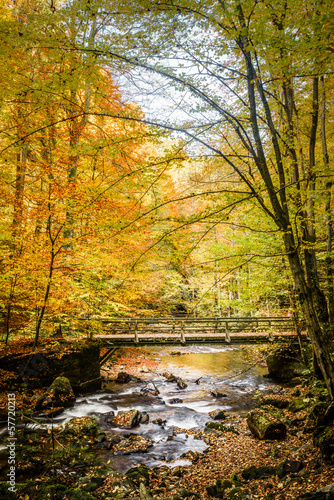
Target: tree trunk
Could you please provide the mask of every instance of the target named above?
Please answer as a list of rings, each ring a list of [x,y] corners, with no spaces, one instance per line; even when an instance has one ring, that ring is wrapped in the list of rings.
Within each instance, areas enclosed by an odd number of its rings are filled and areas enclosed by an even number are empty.
[[[305,276],[295,245],[292,233],[286,232],[284,238],[285,247],[287,252],[291,271],[294,281],[296,291],[306,323],[307,329],[317,358],[318,364],[322,374],[331,399],[334,397],[334,373],[330,356],[331,346],[328,321],[324,322],[322,317],[318,313],[319,305],[314,303],[314,298],[318,299],[306,281]]]
[[[327,295],[329,307],[329,315],[331,327],[333,327],[334,317],[334,294],[333,271],[333,258],[332,254],[333,232],[333,228],[331,210],[331,198],[332,182],[328,181],[326,184],[326,203],[325,207],[326,217],[326,261],[327,283],[328,290]],[[324,81],[323,75],[320,79],[321,93],[321,111],[320,116],[322,148],[325,174],[329,175],[329,159],[327,143],[325,123],[326,113],[326,97]]]
[[[303,223],[303,237],[305,248],[304,253],[306,276],[309,285],[317,294],[319,289],[319,285],[317,268],[317,264],[314,247],[316,241],[315,226],[314,201],[315,194],[316,178],[314,170],[315,166],[315,154],[316,138],[318,119],[318,79],[317,77],[313,79],[312,112],[312,118],[309,147],[309,165],[307,177],[308,189],[308,199],[306,219]]]
[[[15,245],[15,239],[18,232],[18,228],[22,225],[23,211],[23,201],[25,184],[26,166],[27,159],[28,153],[28,145],[24,144],[22,148],[17,154],[16,173],[15,186],[15,190],[14,209],[12,227],[13,225],[13,233],[14,247]]]
[[[57,252],[55,252],[54,247],[55,239],[52,238],[51,233],[51,216],[49,216],[48,223],[48,229],[50,237],[51,245],[51,256],[50,260],[49,269],[48,279],[44,295],[44,299],[42,308],[37,319],[37,323],[36,327],[35,338],[33,348],[35,348],[38,344],[40,332],[40,328],[43,320],[47,304],[51,288],[53,274],[54,268],[54,264]],[[60,231],[58,231],[58,236]]]

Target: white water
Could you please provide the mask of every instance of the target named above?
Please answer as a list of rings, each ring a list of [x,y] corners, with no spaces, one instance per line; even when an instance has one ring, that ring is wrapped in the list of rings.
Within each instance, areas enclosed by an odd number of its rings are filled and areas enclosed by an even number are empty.
[[[162,348],[153,347],[149,348],[151,355],[159,358],[161,365],[159,374],[146,373],[142,374],[143,381],[132,381],[127,384],[107,384],[114,393],[97,393],[77,398],[75,405],[54,419],[57,426],[76,417],[91,415],[100,415],[107,412],[134,409],[149,413],[150,423],[141,425],[130,431],[151,439],[155,445],[144,453],[135,453],[127,456],[115,457],[108,451],[103,452],[105,461],[111,460],[111,466],[123,471],[138,463],[145,463],[149,466],[166,465],[172,466],[185,464],[188,462],[178,458],[183,453],[190,450],[203,452],[207,447],[205,443],[183,433],[171,438],[175,427],[186,429],[203,429],[210,418],[208,413],[217,408],[232,412],[246,410],[252,406],[252,396],[256,390],[264,390],[270,383],[262,377],[266,372],[265,368],[249,367],[243,350],[237,347],[207,346],[183,346],[175,348],[166,347]],[[162,373],[166,371],[183,379],[188,385],[187,389],[180,390],[175,383],[168,383]],[[160,393],[158,397],[148,397],[141,391],[153,381]],[[213,397],[211,392],[214,388],[228,396],[218,399]],[[159,418],[166,421],[163,427],[151,422]],[[174,398],[183,399],[182,403],[173,404],[169,401]],[[120,433],[124,433],[124,429],[113,429]],[[177,349],[179,355],[171,355]]]

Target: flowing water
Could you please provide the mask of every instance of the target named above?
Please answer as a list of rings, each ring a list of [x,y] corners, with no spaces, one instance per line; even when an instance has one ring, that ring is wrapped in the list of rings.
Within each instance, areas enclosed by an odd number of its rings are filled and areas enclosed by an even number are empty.
[[[104,461],[111,460],[111,465],[122,472],[139,463],[144,463],[150,467],[162,465],[174,466],[190,463],[179,458],[184,453],[189,450],[203,452],[207,446],[204,442],[184,433],[173,436],[174,428],[191,429],[203,429],[210,418],[208,412],[219,408],[235,414],[250,409],[254,404],[254,395],[257,390],[265,390],[271,383],[268,379],[263,377],[267,372],[266,368],[250,365],[245,352],[241,347],[209,346],[187,346],[177,347],[177,355],[174,348],[166,347],[149,347],[150,355],[160,360],[160,373],[142,373],[139,380],[124,384],[108,383],[107,391],[77,398],[75,405],[54,420],[59,424],[64,423],[72,418],[87,415],[101,415],[112,410],[116,411],[134,409],[149,413],[150,422],[129,431],[151,439],[154,445],[145,452],[115,457],[108,450],[102,453]],[[175,382],[168,382],[162,373],[169,372],[187,382],[187,388],[179,389]],[[212,395],[213,389],[223,393],[225,397],[217,398]],[[147,389],[159,390],[158,396],[147,393]],[[166,422],[162,425],[152,423],[156,418]],[[176,398],[183,401],[174,404],[170,401]],[[124,435],[124,429],[114,429]]]

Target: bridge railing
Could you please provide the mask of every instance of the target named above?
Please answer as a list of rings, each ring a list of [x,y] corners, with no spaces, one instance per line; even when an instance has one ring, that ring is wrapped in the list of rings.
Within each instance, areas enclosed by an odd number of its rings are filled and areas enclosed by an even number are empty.
[[[222,334],[229,338],[231,334],[243,332],[251,332],[255,333],[265,332],[269,335],[273,332],[277,333],[282,332],[295,332],[296,327],[292,317],[284,317],[274,316],[272,317],[199,317],[195,318],[183,317],[162,317],[140,318],[98,318],[82,319],[80,320],[86,322],[88,332],[90,321],[98,322],[101,325],[103,333],[111,336],[114,334],[132,334],[137,343],[140,334],[174,334],[181,337],[184,340],[186,334],[194,334],[197,332]]]

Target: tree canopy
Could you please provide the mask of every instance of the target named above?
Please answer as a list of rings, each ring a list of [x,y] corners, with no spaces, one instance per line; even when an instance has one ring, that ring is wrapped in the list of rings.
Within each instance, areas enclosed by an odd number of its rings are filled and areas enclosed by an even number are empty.
[[[333,7],[331,2],[256,1],[188,0],[147,1],[76,0],[65,3],[33,0],[5,4],[0,11],[2,47],[0,55],[3,69],[1,90],[2,206],[2,318],[8,336],[11,329],[36,324],[36,339],[47,312],[51,319],[98,313],[130,314],[155,310],[170,312],[181,306],[184,311],[209,311],[218,314],[263,312],[266,307],[298,307],[304,317],[317,359],[331,396],[334,391],[334,377],[331,360],[334,308],[332,240],[332,166],[333,32]]]

